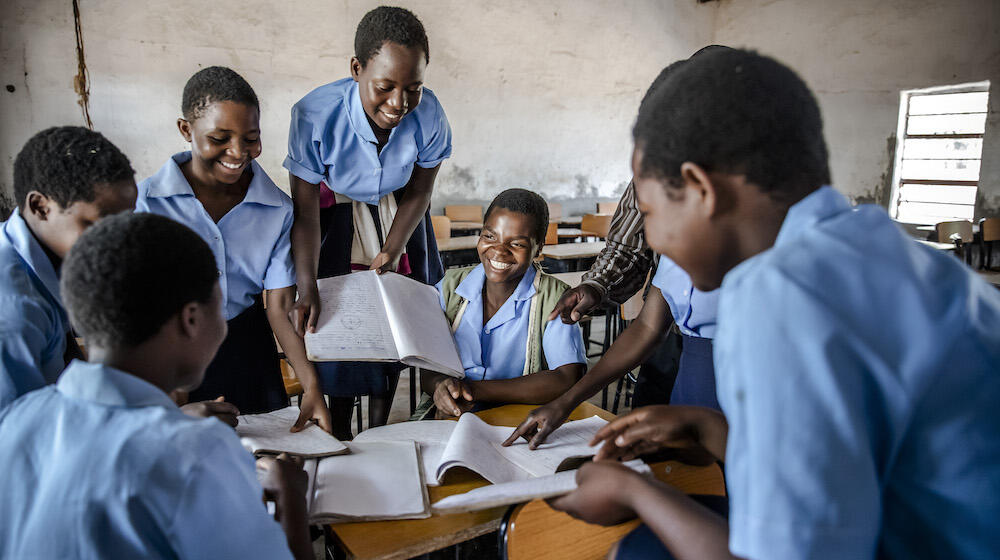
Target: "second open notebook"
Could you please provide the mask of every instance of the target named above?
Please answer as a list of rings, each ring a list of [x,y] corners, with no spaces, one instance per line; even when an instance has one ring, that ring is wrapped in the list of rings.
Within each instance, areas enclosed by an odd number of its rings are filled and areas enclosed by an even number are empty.
[[[439,485],[447,470],[456,467],[465,467],[481,475],[494,484],[514,481],[553,474],[576,459],[592,456],[597,450],[588,445],[593,435],[608,422],[596,416],[582,420],[567,422],[551,434],[545,443],[535,450],[530,450],[523,438],[506,448],[500,444],[512,433],[513,428],[488,424],[474,414],[463,414],[457,422],[449,420],[434,420],[397,423],[366,430],[353,439],[355,443],[397,441],[418,442],[426,483],[432,486]]]
[[[408,365],[429,369],[457,377],[464,377],[464,370],[436,289],[396,273],[375,274],[374,270],[321,279],[317,282],[321,304],[316,331],[305,335],[305,344],[309,359],[315,361],[399,361]]]

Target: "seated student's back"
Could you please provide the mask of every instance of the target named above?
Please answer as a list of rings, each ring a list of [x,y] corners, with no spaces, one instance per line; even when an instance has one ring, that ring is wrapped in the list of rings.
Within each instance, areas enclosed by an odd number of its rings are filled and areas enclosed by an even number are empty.
[[[166,218],[146,213],[108,217],[83,235],[63,264],[61,287],[72,322],[88,343],[91,362],[73,361],[56,384],[25,395],[0,414],[0,448],[7,449],[0,488],[0,558],[158,558],[197,557],[282,558],[290,554],[280,526],[266,514],[252,456],[243,449],[233,431],[216,419],[197,419],[184,415],[168,396],[168,391],[196,386],[226,331],[212,252],[194,232]]]

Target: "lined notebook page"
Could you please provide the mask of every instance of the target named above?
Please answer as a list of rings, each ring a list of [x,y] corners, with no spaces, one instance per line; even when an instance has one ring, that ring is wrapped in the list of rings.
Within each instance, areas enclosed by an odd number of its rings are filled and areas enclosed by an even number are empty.
[[[315,361],[347,361],[351,360],[372,361],[397,361],[399,357],[386,313],[379,286],[379,281],[374,270],[317,280],[321,309],[315,333],[306,333],[304,339],[309,359]]]
[[[348,452],[348,447],[313,423],[309,423],[304,430],[294,433],[289,431],[299,416],[298,407],[287,407],[269,413],[239,416],[236,431],[244,447],[256,454],[266,453],[277,454],[284,452],[308,458],[334,455]]]

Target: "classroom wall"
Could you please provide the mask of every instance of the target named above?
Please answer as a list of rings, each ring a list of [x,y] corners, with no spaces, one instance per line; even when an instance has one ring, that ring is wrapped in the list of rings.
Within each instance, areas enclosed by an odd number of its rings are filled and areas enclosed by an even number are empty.
[[[1000,214],[1000,3],[995,0],[879,0],[722,0],[715,26],[714,42],[737,47],[751,47],[781,60],[798,71],[817,96],[823,112],[834,185],[857,202],[875,202],[888,206],[901,90],[988,80],[992,82],[976,217]]]
[[[663,1],[560,0],[550,1],[394,1],[415,11],[429,31],[431,58],[425,81],[442,101],[454,131],[454,156],[444,164],[435,189],[434,206],[471,199],[486,202],[505,187],[527,186],[564,205],[564,212],[592,211],[595,199],[616,199],[629,178],[630,130],[641,94],[662,67],[710,42],[717,5],[700,5],[693,0]],[[288,185],[283,168],[290,106],[312,88],[347,75],[356,25],[366,11],[384,2],[313,0],[286,2],[247,0],[147,2],[104,0],[80,2],[86,64],[90,78],[90,114],[95,127],[124,149],[141,179],[155,172],[170,154],[186,148],[175,127],[184,82],[198,68],[215,64],[234,67],[252,83],[261,99],[264,149],[260,162],[282,188]],[[84,123],[72,81],[78,70],[72,8],[70,0],[4,0],[0,12],[0,88],[0,155],[0,191],[10,192],[13,158],[29,136],[48,125]]]

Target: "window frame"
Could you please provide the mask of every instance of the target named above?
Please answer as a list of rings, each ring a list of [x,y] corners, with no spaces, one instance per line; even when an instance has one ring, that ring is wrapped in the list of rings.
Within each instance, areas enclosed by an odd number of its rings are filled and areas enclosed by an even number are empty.
[[[900,98],[895,150],[889,207],[889,215],[898,220],[902,187],[906,184],[921,185],[970,186],[975,187],[978,197],[978,188],[981,176],[976,181],[932,179],[902,179],[903,153],[906,139],[978,139],[983,140],[986,131],[980,134],[955,134],[907,135],[910,113],[910,100],[916,96],[981,92],[989,94],[991,84],[989,80],[942,86],[904,90],[900,91]],[[989,111],[989,100],[985,111]],[[978,159],[982,163],[982,153]]]

